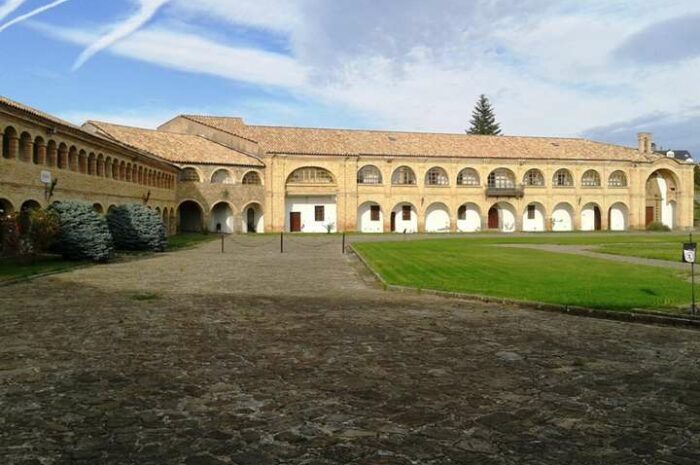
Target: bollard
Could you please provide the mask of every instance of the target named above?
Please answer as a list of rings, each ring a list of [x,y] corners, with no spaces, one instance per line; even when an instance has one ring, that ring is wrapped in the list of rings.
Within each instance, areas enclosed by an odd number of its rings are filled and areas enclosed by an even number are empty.
[[[284,253],[284,232],[281,232],[280,235],[280,253]]]
[[[345,232],[343,232],[342,237],[342,254],[345,254],[346,252],[346,236]]]
[[[224,251],[224,235],[225,234],[221,233],[221,252],[223,255]]]

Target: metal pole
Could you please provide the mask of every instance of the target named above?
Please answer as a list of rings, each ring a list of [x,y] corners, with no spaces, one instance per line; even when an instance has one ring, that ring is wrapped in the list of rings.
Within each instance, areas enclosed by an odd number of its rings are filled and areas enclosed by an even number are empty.
[[[284,232],[281,232],[280,235],[280,253],[284,253]]]
[[[691,274],[692,296],[692,303],[691,312],[694,316],[697,312],[695,290],[694,267],[695,261],[694,259],[691,263]],[[690,234],[690,243],[692,244],[693,240],[692,235],[692,231]]]
[[[346,237],[345,232],[343,232],[342,237],[342,253],[345,254],[346,248]]]
[[[225,234],[221,233],[221,252],[223,255],[224,251],[224,235]]]

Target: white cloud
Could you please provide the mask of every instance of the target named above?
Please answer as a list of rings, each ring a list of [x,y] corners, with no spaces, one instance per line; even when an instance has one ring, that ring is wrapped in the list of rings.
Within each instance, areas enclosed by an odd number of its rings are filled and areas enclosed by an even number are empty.
[[[301,21],[300,0],[270,0],[266,1],[254,0],[238,0],[234,1],[228,0],[174,0],[173,7],[175,15],[193,18],[205,17],[238,25],[242,25],[274,31],[289,32],[300,26]]]
[[[43,6],[37,8],[25,14],[19,16],[15,18],[0,26],[0,32],[1,32],[12,26],[23,22],[44,12],[59,6],[65,3],[70,0],[57,0]]]
[[[0,7],[0,21],[12,13],[22,5],[27,0],[6,0]]]

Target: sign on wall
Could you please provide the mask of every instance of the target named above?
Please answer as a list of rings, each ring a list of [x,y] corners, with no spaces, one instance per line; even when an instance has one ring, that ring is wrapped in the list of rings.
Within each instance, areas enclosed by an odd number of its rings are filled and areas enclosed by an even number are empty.
[[[52,180],[51,172],[46,170],[42,170],[40,174],[40,181],[44,184],[49,184],[53,181]]]
[[[696,243],[683,243],[683,254],[682,261],[685,263],[696,263]]]

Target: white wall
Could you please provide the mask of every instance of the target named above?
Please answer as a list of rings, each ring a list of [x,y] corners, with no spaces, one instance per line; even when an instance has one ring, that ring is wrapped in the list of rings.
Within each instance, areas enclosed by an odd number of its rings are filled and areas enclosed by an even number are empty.
[[[528,214],[527,207],[523,215],[523,223],[522,230],[528,232],[538,232],[545,231],[546,228],[545,223],[545,215],[543,207],[541,205],[535,204],[535,214],[533,219],[528,219]]]
[[[516,214],[514,208],[509,205],[499,204],[497,205],[499,216],[499,220],[500,230],[503,232],[516,232]]]
[[[668,202],[666,210],[664,212],[665,216],[663,218],[663,223],[667,226],[672,229],[674,228],[674,222],[676,207],[676,203],[677,202],[673,201]]]
[[[661,197],[660,202],[661,211],[660,214],[660,218],[662,223],[670,228],[673,228],[674,212],[674,206],[669,204],[668,199],[668,184],[665,178],[658,176],[656,180]]]
[[[213,208],[210,214],[209,224],[208,228],[210,232],[217,232],[216,226],[219,222],[221,225],[221,232],[229,234],[235,232],[233,227],[234,223],[233,213],[230,207],[226,204],[219,203]]]
[[[475,232],[481,230],[481,217],[478,209],[475,205],[471,204],[466,204],[466,214],[464,220],[457,220],[457,230],[461,232]]]
[[[418,218],[416,210],[414,207],[411,207],[411,216],[410,220],[403,221],[402,208],[403,204],[399,204],[392,210],[395,214],[395,232],[399,233],[403,233],[405,229],[406,233],[416,233],[418,229]]]
[[[425,224],[426,232],[449,232],[450,228],[450,218],[446,206],[442,204],[432,204],[426,211],[426,219]]]
[[[595,231],[595,204],[591,203],[584,206],[581,213],[581,231]]]
[[[553,222],[552,226],[552,230],[560,232],[563,231],[573,231],[573,218],[571,209],[568,205],[560,204],[555,207],[552,214],[552,218]]]
[[[253,206],[255,213],[255,217],[254,221],[255,227],[255,233],[264,233],[264,216],[260,208],[256,206]],[[253,231],[248,231],[248,224],[247,219],[248,211],[250,206],[244,209],[241,215],[242,222],[242,227],[241,231],[245,233],[251,232]]]
[[[628,211],[627,207],[623,204],[617,203],[612,205],[610,209],[609,228],[612,231],[625,231],[628,227],[627,223]]]
[[[336,196],[291,196],[286,198],[285,205],[285,231],[290,231],[290,212],[301,212],[301,220],[302,232],[311,233],[328,233],[327,226],[331,226],[331,232],[337,232],[337,217]],[[325,206],[324,221],[320,222],[315,222],[315,206]]]
[[[379,204],[365,203],[358,208],[357,220],[358,222],[357,228],[360,232],[367,233],[383,233],[383,213],[380,208],[379,221],[371,221],[371,206]]]

